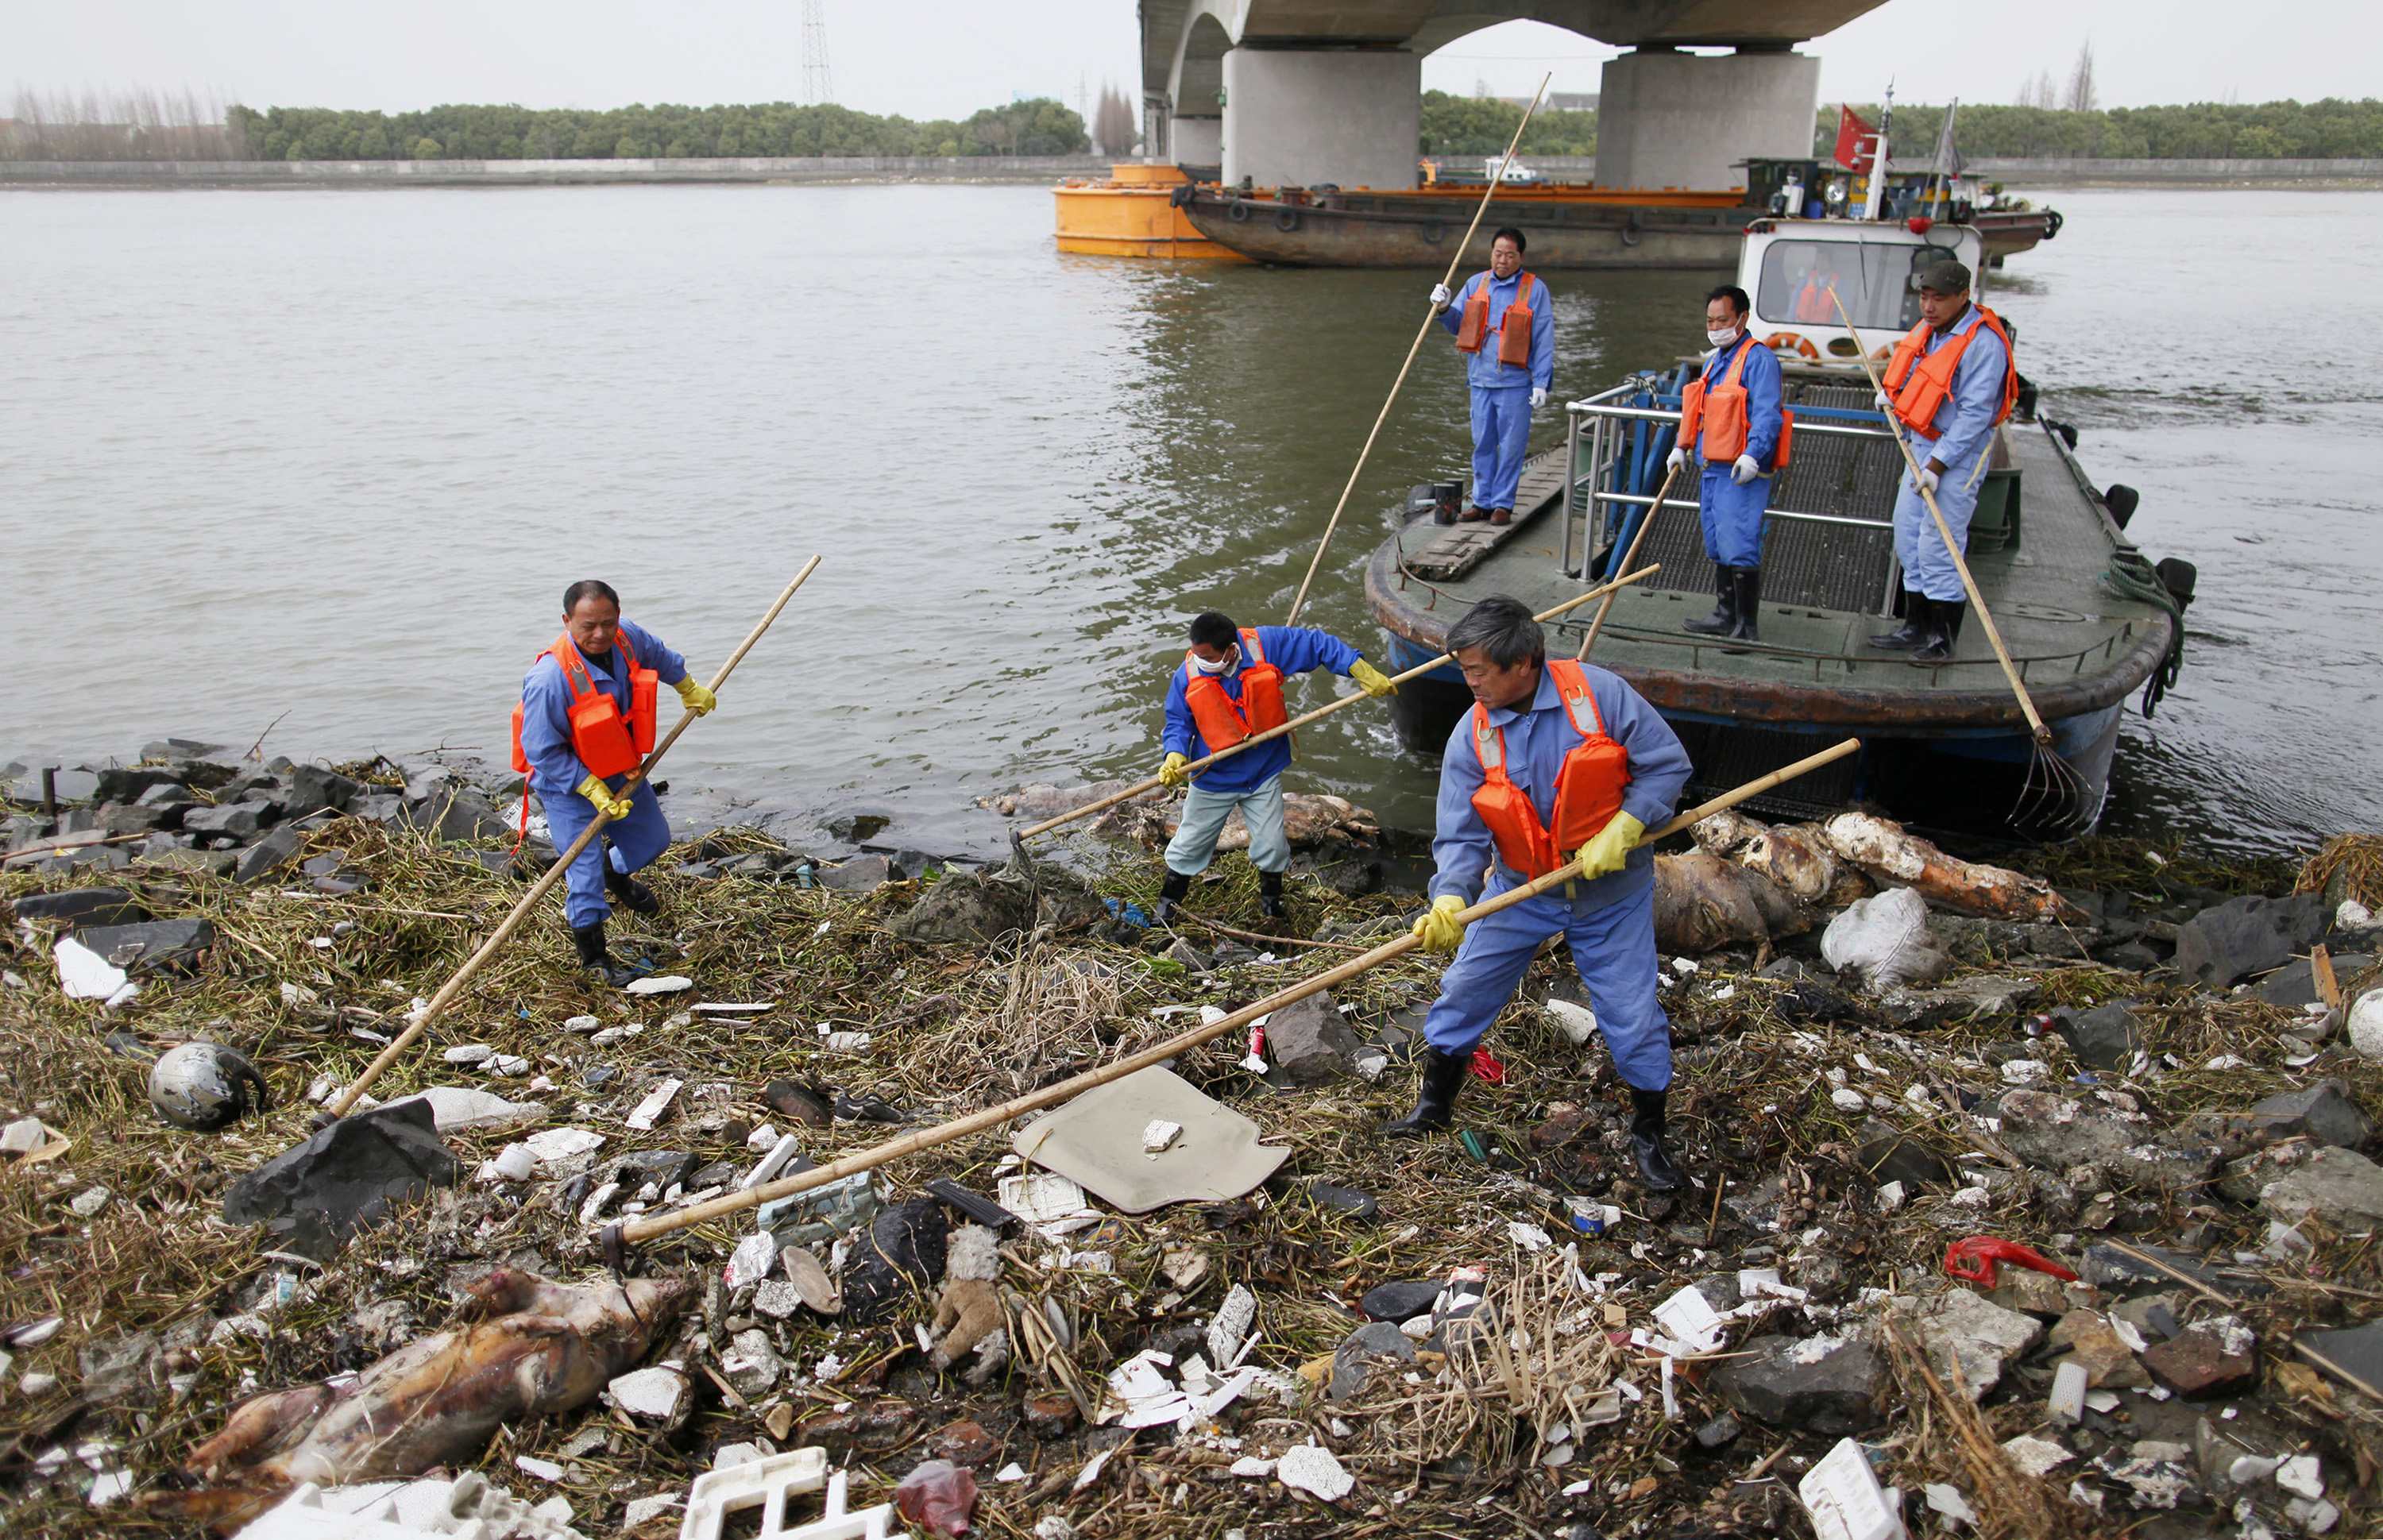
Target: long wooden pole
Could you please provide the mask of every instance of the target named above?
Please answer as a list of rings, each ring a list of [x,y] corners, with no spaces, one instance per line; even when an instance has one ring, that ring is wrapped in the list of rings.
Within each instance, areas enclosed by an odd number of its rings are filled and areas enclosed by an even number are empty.
[[[1088,1090],[1179,1054],[1216,1038],[1243,1029],[1259,1017],[1406,955],[1421,944],[1411,932],[1284,989],[1213,1023],[1192,1029],[1114,1063],[963,1117],[923,1129],[793,1177],[665,1214],[645,1215],[604,1229],[607,1252],[817,1188],[1067,1101]],[[1676,816],[1645,837],[1644,844],[1663,838],[1860,748],[1859,739],[1847,739]],[[1469,907],[1457,918],[1469,924],[1579,878],[1575,864],[1568,863],[1551,873]]]
[[[1429,309],[1364,445],[1293,600],[1284,624],[1295,624],[1315,577],[1377,439],[1425,339],[1440,312],[1436,306]],[[1439,286],[1445,287],[1451,281],[1519,145],[1519,141],[1552,79],[1548,73],[1518,124],[1507,150],[1475,209],[1463,239],[1457,244]]]
[[[1634,561],[1666,499],[1678,473],[1675,469],[1668,471],[1619,565],[1625,570]],[[1576,659],[1586,659],[1596,642],[1614,601],[1616,585],[1610,585],[1576,654]]]
[[[1996,624],[1977,586],[1958,541],[1955,537],[1932,494],[1920,480],[1921,469],[1893,411],[1885,413],[1887,425],[1910,472],[1912,479],[1932,518],[1945,548],[2039,746],[2049,750],[2053,737],[2022,682]],[[1860,348],[1858,333],[1833,282],[1830,296],[1855,343],[1855,354],[1875,391],[1883,394],[1883,385],[1872,362]]]
[[[1186,774],[1195,775],[1217,762],[1256,745],[1293,733],[1323,718],[1369,697],[1361,693],[1338,698],[1283,725],[1264,731],[1186,765]],[[1163,785],[1160,777],[1151,776],[1097,800],[1019,830],[1017,836],[1020,841],[1118,805]],[[1587,591],[1533,617],[1541,622],[1551,620],[1599,597],[1608,598],[1619,587],[1659,573],[1660,566],[1651,566]],[[1450,662],[1453,655],[1445,653],[1391,677],[1394,685],[1421,676]]]
[[[498,927],[457,970],[410,1025],[379,1053],[358,1078],[327,1109],[318,1121],[327,1122],[346,1115],[368,1087],[446,1011],[468,983],[524,922],[541,899],[562,880],[573,861],[590,845],[611,818],[602,810],[552,866],[537,879]],[[718,671],[708,687],[716,693],[821,561],[813,554]],[[685,712],[663,739],[626,778],[618,794],[624,799],[642,782],[696,718],[695,712]]]

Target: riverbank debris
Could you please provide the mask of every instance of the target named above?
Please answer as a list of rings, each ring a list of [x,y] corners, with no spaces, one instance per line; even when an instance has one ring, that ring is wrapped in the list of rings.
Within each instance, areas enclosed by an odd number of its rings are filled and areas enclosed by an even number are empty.
[[[1327,961],[1118,928],[1098,899],[1152,911],[1163,874],[1135,852],[1037,867],[1083,923],[1047,928],[1051,893],[957,865],[857,892],[802,885],[798,854],[749,829],[710,832],[650,874],[665,912],[638,943],[719,1002],[772,1002],[768,1014],[624,1005],[577,977],[560,927],[532,930],[513,964],[458,1003],[447,1042],[490,1050],[471,1066],[426,1053],[343,1127],[398,1114],[415,1151],[500,1179],[409,1184],[386,1200],[400,1219],[317,1244],[216,1219],[234,1173],[300,1140],[319,1098],[354,1075],[520,889],[507,830],[477,841],[372,815],[423,775],[345,766],[347,807],[297,822],[271,883],[106,846],[50,847],[0,877],[0,896],[46,917],[0,932],[0,1149],[9,1152],[0,1226],[26,1305],[0,1328],[0,1435],[24,1454],[18,1509],[27,1531],[72,1537],[181,1525],[164,1500],[279,1501],[302,1457],[349,1481],[343,1406],[438,1428],[436,1461],[564,1504],[577,1531],[657,1540],[704,1494],[812,1450],[820,1485],[788,1495],[788,1529],[821,1522],[831,1469],[892,1527],[898,1484],[930,1460],[972,1475],[976,1530],[1155,1538],[1201,1521],[1279,1536],[1397,1531],[1744,1536],[1802,1533],[1805,1482],[1846,1438],[1910,1532],[2039,1536],[2358,1534],[2375,1526],[2383,1438],[2377,1361],[2383,1071],[2347,1030],[2377,985],[2378,864],[2340,857],[2320,872],[2107,840],[1998,857],[2083,918],[1984,918],[1889,882],[1797,824],[1706,853],[1792,897],[1810,924],[1665,954],[1661,997],[1676,1038],[1673,1136],[1692,1189],[1671,1201],[1638,1188],[1626,1152],[1628,1106],[1561,948],[1535,964],[1493,1043],[1505,1075],[1468,1087],[1461,1142],[1389,1143],[1377,1125],[1405,1108],[1438,966],[1417,957],[1345,981],[1281,1039],[1313,1075],[1247,1074],[1241,1037],[1179,1055],[1179,1102],[1077,1119],[1123,1176],[1221,1157],[1204,1119],[1238,1119],[1265,1172],[1153,1204],[1007,1142],[1043,1122],[939,1147],[631,1253],[625,1286],[605,1278],[592,1224],[732,1193],[774,1156],[826,1164],[1150,1046],[1203,1012],[1247,1004]],[[430,1360],[521,1366],[474,1298],[475,1280],[511,1267],[595,1301],[668,1286],[673,1303],[569,1337],[570,1396],[499,1412],[444,1403]],[[156,972],[116,1011],[65,996],[46,961],[63,916],[209,922],[215,941],[190,973]],[[277,1093],[272,1105],[202,1139],[161,1123],[145,1105],[151,1055],[202,1041],[242,1052]],[[1881,982],[1824,955],[1848,902],[1877,892],[1918,921],[1943,976]],[[1316,874],[1287,885],[1292,934],[1355,944],[1403,929],[1420,896]],[[2221,984],[2177,963],[2188,934],[2261,939],[2216,912],[2248,896],[2282,904],[2308,875],[2288,960]],[[971,880],[1019,893],[1008,928],[953,944],[901,922]],[[2068,1272],[1946,1276],[1947,1250],[1968,1237],[2006,1238]],[[285,795],[290,770],[179,769],[192,806]],[[1237,928],[1256,911],[1256,873],[1229,857],[1186,906]],[[269,1427],[200,1493],[179,1491],[194,1435]],[[1742,856],[1791,832],[1833,866]],[[355,893],[313,888],[308,865],[334,851]],[[831,1052],[832,1032],[869,1032],[867,1052]],[[7,839],[59,832],[20,811]],[[454,805],[496,798],[446,777]]]

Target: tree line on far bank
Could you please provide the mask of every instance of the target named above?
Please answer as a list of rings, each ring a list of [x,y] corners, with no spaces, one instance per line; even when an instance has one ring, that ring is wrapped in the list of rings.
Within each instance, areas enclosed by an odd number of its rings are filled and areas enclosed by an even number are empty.
[[[395,114],[326,108],[225,106],[210,123],[193,124],[181,100],[144,92],[43,98],[19,92],[13,118],[0,123],[0,158],[25,160],[334,160],[616,158],[1050,155],[1087,153],[1092,143],[1078,112],[1050,98],[1031,98],[983,109],[962,120],[919,120],[864,113],[840,106],[772,103],[698,107],[661,104],[597,110],[453,105]]]
[[[1968,159],[2024,157],[2116,158],[2383,158],[2383,100],[2327,99],[2309,103],[2218,104],[2078,110],[2031,105],[1964,105],[1957,109],[1955,138],[1959,153]],[[1491,156],[1503,152],[1522,115],[1522,105],[1500,97],[1463,97],[1429,90],[1422,95],[1422,154]],[[1544,109],[1534,116],[1521,145],[1521,155],[1586,155],[1596,150],[1596,111],[1555,112]],[[1891,149],[1896,159],[1925,157],[1936,143],[1945,107],[1898,104],[1894,110]],[[1812,154],[1824,160],[1833,156],[1839,112],[1833,104],[1817,113]],[[1875,123],[1878,105],[1857,104],[1854,110]]]

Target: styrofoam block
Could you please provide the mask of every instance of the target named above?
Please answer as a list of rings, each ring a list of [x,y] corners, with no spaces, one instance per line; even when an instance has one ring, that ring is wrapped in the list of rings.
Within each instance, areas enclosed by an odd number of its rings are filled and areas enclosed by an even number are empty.
[[[1798,1495],[1809,1513],[1819,1540],[1908,1540],[1908,1532],[1878,1482],[1859,1441],[1846,1436],[1807,1473],[1798,1485]]]

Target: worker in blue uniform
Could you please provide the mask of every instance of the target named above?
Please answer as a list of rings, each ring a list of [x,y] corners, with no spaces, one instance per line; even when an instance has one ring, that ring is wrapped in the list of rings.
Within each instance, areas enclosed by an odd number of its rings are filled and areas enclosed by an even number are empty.
[[[1633,1095],[1632,1145],[1641,1178],[1651,1190],[1676,1189],[1680,1179],[1664,1147],[1667,1095],[1673,1078],[1668,1019],[1657,998],[1653,851],[1642,839],[1669,817],[1690,775],[1690,759],[1670,726],[1628,684],[1604,669],[1547,657],[1543,630],[1521,601],[1500,595],[1480,601],[1451,628],[1446,638],[1476,703],[1453,732],[1443,757],[1437,810],[1431,907],[1413,927],[1427,949],[1456,954],[1427,1016],[1418,1104],[1387,1131],[1406,1138],[1447,1127],[1476,1044],[1513,994],[1541,942],[1564,933],[1616,1069]],[[1492,896],[1568,866],[1579,879],[1468,924],[1458,917],[1486,892]]]
[[[580,964],[617,988],[632,976],[609,956],[604,930],[613,898],[639,915],[659,912],[659,899],[631,874],[652,862],[671,842],[668,825],[651,787],[641,780],[624,797],[619,789],[653,745],[655,684],[673,685],[687,711],[701,716],[716,708],[714,693],[689,676],[684,658],[644,627],[622,618],[617,592],[600,580],[582,580],[565,590],[563,633],[533,664],[525,677],[514,725],[514,760],[540,801],[557,850],[567,850],[603,811],[612,819],[567,869],[566,916]]]
[[[1165,853],[1168,870],[1158,906],[1158,920],[1165,925],[1211,859],[1228,814],[1239,807],[1249,835],[1248,856],[1260,874],[1262,910],[1269,919],[1283,918],[1282,884],[1290,858],[1280,778],[1291,759],[1289,733],[1249,747],[1192,776],[1190,763],[1288,722],[1283,679],[1322,668],[1352,679],[1372,696],[1392,694],[1396,685],[1344,641],[1319,629],[1268,626],[1243,629],[1214,610],[1196,616],[1189,628],[1189,648],[1171,677],[1165,708],[1164,758],[1157,778],[1168,787],[1189,786],[1177,833]]]
[[[1693,456],[1699,469],[1699,511],[1706,553],[1716,568],[1717,608],[1710,616],[1683,622],[1688,633],[1756,640],[1760,591],[1759,564],[1763,528],[1784,422],[1782,369],[1771,349],[1755,341],[1747,328],[1751,303],[1744,289],[1726,284],[1710,290],[1706,306],[1706,335],[1713,350],[1684,398],[1679,440],[1667,458],[1667,469],[1679,474]]]
[[[1869,638],[1873,647],[1913,650],[1914,662],[1933,663],[1951,658],[1959,635],[1968,597],[1958,572],[1921,494],[1928,490],[1963,553],[1997,425],[2008,417],[2019,394],[2015,355],[2007,329],[1994,312],[1971,302],[1969,269],[1949,259],[1930,265],[1911,280],[1920,298],[1921,319],[1899,343],[1889,361],[1876,405],[1898,423],[1920,465],[1916,477],[1908,472],[1898,489],[1894,519],[1896,553],[1903,569],[1905,621],[1896,630]]]
[[[1457,350],[1466,353],[1473,442],[1474,496],[1461,521],[1510,524],[1529,435],[1531,413],[1545,404],[1552,385],[1554,363],[1554,318],[1551,294],[1544,281],[1524,270],[1525,236],[1509,227],[1492,236],[1490,270],[1474,275],[1454,294],[1443,284],[1434,286],[1430,300],[1444,327],[1455,335]]]

